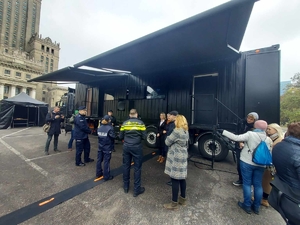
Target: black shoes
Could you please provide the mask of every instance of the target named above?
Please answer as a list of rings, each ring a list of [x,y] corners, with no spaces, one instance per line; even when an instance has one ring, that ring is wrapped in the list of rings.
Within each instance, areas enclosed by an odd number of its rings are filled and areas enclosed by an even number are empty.
[[[256,214],[259,215],[259,209],[255,208],[253,204],[251,206],[252,211]]]
[[[124,188],[124,193],[128,193],[129,189],[130,188]]]
[[[247,214],[251,214],[251,208],[249,207],[247,207],[244,205],[245,204],[239,201],[238,204],[238,206],[244,210]]]
[[[56,149],[53,151],[57,152],[61,152],[61,150]]]
[[[76,166],[81,166],[79,167],[84,166],[85,166],[85,163],[78,163],[80,164],[76,164]]]
[[[232,183],[234,184],[232,185],[237,186],[242,186],[243,185],[243,181],[242,180],[238,180]]]
[[[172,186],[172,181],[170,181],[166,183],[167,185]]]
[[[144,193],[145,192],[145,188],[144,187],[140,187],[139,191],[138,192],[134,192],[133,197],[137,197],[139,195]]]
[[[49,152],[47,151],[45,151],[45,155],[49,155]]]
[[[85,163],[95,162],[94,161],[94,159],[89,158],[87,162],[86,160]]]
[[[104,181],[112,180],[114,177],[112,176],[107,177],[109,178],[104,178]]]

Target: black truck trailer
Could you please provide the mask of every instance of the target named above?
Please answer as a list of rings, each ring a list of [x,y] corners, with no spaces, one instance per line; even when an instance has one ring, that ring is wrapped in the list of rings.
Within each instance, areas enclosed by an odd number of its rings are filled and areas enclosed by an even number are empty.
[[[136,108],[140,116],[147,126],[147,145],[154,147],[156,139],[156,127],[161,112],[167,113],[172,110],[176,110],[185,116],[189,122],[190,144],[198,143],[199,152],[205,157],[210,158],[215,147],[215,160],[219,161],[225,159],[228,153],[228,146],[225,140],[213,135],[216,128],[226,129],[236,132],[240,119],[245,117],[247,113],[255,111],[263,119],[270,123],[279,123],[280,79],[280,45],[275,45],[244,52],[239,50],[255,0],[234,0],[150,34],[121,46],[88,59],[74,65],[31,80],[32,81],[70,81],[77,82],[76,86],[75,107],[86,105],[88,110],[89,120],[93,122],[95,128],[99,119],[111,109],[120,125],[128,116],[130,108]]]
[[[183,70],[173,76],[166,76],[159,74],[155,74],[145,77],[129,74],[112,82],[108,80],[95,87],[83,84],[76,84],[75,106],[86,105],[90,113],[88,118],[97,120],[112,109],[119,125],[127,119],[131,108],[135,108],[147,126],[147,137],[146,144],[150,147],[155,147],[157,128],[160,113],[175,110],[186,117],[189,123],[190,144],[198,143],[198,148],[203,157],[211,158],[211,145],[214,140],[216,146],[215,157],[216,161],[224,160],[228,153],[228,147],[224,140],[213,136],[214,129],[219,128],[236,132],[240,118],[244,118],[246,114],[253,111],[258,113],[260,117],[270,123],[279,123],[280,54],[279,45],[273,46],[240,53],[238,57],[209,63]]]

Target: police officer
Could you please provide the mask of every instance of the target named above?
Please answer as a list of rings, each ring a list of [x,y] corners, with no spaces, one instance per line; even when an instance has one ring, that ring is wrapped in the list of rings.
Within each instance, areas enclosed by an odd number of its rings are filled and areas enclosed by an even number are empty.
[[[110,118],[110,122],[113,127],[116,125],[116,119],[113,115],[113,111],[111,110],[108,111],[108,115]]]
[[[97,178],[103,176],[104,174],[104,179],[105,181],[114,179],[112,178],[114,177],[110,175],[110,165],[111,155],[113,148],[114,144],[115,134],[114,130],[110,122],[110,118],[108,115],[104,116],[101,122],[102,125],[98,129],[98,133],[97,131],[98,137],[98,155],[97,159],[96,176]],[[102,171],[102,163],[104,160],[104,168]]]
[[[145,126],[143,122],[137,118],[138,116],[136,109],[130,109],[129,119],[124,122],[121,127],[119,137],[122,141],[124,138],[123,153],[123,175],[124,193],[128,193],[129,188],[130,174],[130,170],[132,159],[133,157],[134,167],[134,192],[133,196],[136,197],[140,194],[144,193],[145,189],[144,187],[141,187],[141,173],[143,153],[142,148],[142,142],[146,137],[146,130]]]
[[[85,163],[93,162],[95,160],[90,158],[89,159],[90,151],[90,144],[88,136],[91,132],[90,128],[89,128],[86,120],[85,117],[87,111],[85,106],[81,106],[78,108],[79,112],[78,114],[75,118],[74,123],[74,138],[76,141],[76,163],[75,161],[76,166],[85,166]],[[81,159],[82,152],[84,149],[84,164]]]

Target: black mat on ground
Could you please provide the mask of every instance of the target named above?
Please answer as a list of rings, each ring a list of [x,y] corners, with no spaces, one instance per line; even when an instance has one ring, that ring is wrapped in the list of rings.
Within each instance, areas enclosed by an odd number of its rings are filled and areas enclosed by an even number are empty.
[[[105,182],[104,180],[94,181],[95,177],[82,183],[76,185],[65,190],[33,203],[17,210],[1,217],[0,218],[0,224],[8,224],[10,225],[19,224],[25,221],[58,205],[66,201],[71,199],[76,196],[93,188]],[[111,174],[115,177],[122,174],[122,165],[121,167],[111,170]],[[148,154],[143,157],[143,162],[145,162],[157,155],[157,151],[155,151],[149,154]]]

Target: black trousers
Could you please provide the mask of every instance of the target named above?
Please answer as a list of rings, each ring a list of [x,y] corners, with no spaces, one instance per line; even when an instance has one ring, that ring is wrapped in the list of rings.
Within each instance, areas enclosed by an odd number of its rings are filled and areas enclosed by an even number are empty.
[[[84,161],[87,162],[89,161],[90,149],[90,142],[88,138],[84,139],[77,139],[76,142],[76,156],[75,161],[76,159],[76,165],[80,165],[78,164],[82,163],[81,158],[82,153],[84,150]]]
[[[179,180],[171,178],[172,182],[172,201],[174,202],[178,202],[179,186],[180,188],[180,196],[184,198],[186,197],[186,181],[185,179]]]
[[[124,188],[129,188],[130,178],[130,171],[132,159],[133,159],[134,165],[134,192],[138,192],[140,190],[141,184],[141,174],[142,164],[143,154],[142,147],[138,146],[139,147],[131,147],[123,146],[123,178]]]
[[[236,149],[236,158],[237,170],[239,178],[239,180],[243,181],[242,180],[242,177],[240,165],[240,159],[241,149],[236,148],[235,151]]]

